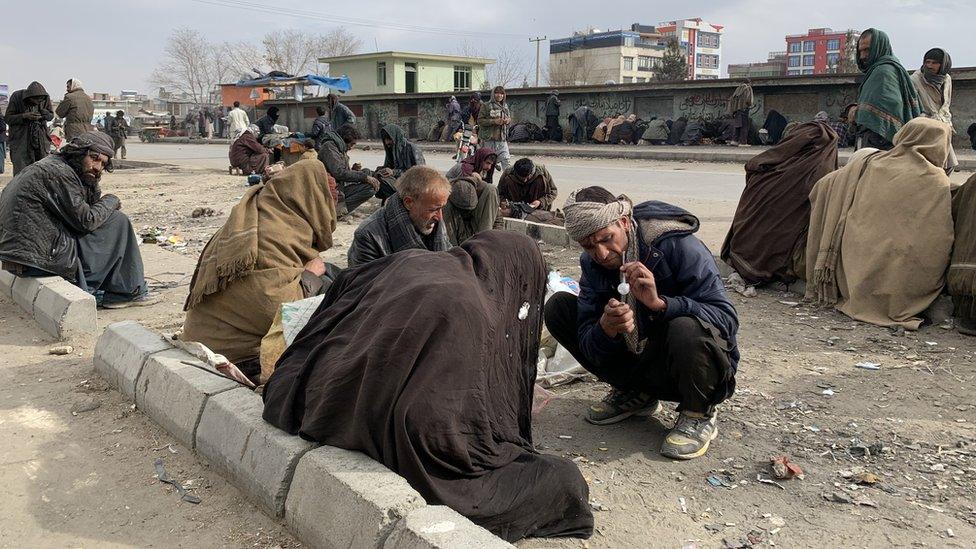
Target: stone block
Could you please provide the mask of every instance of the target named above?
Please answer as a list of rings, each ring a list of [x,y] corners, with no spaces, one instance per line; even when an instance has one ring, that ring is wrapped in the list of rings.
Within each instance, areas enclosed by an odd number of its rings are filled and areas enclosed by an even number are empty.
[[[317,444],[288,434],[262,420],[263,403],[261,397],[249,389],[241,387],[208,398],[196,432],[196,451],[252,500],[277,517],[283,516],[289,486],[300,458]]]
[[[43,282],[52,282],[59,279],[59,277],[16,277],[13,283],[11,292],[13,300],[25,311],[32,316],[33,313],[33,304]]]
[[[528,224],[523,220],[512,218],[503,218],[503,229],[513,231],[526,234]]]
[[[33,315],[35,320],[45,332],[62,340],[75,336],[92,335],[98,332],[96,299],[92,295],[64,279],[57,280],[42,283],[33,304]]]
[[[427,506],[412,511],[399,521],[383,545],[385,549],[514,549],[513,545],[492,534],[447,506]]]
[[[0,269],[0,294],[10,299],[13,284],[17,277],[10,272]]]
[[[136,382],[149,355],[173,348],[171,344],[159,334],[147,329],[136,321],[124,321],[109,325],[97,342],[94,353],[94,367],[101,377],[118,389],[127,399],[134,400]]]
[[[204,367],[203,363],[187,353],[176,348],[153,354],[148,358],[136,383],[135,400],[137,406],[187,448],[193,448],[197,426],[208,397],[239,387],[238,383],[200,369],[187,363],[191,363]]]
[[[411,511],[425,506],[426,502],[403,478],[363,454],[326,446],[307,452],[299,461],[286,501],[285,522],[308,546],[331,549],[381,547],[397,522]]]

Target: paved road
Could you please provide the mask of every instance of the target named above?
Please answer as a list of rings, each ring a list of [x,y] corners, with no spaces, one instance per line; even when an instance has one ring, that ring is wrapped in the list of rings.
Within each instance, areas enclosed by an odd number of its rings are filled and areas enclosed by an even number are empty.
[[[741,164],[726,163],[680,162],[615,159],[593,159],[558,157],[535,157],[550,170],[560,191],[559,206],[569,190],[590,185],[601,185],[616,193],[625,193],[635,201],[660,200],[686,208],[701,219],[702,225],[699,236],[715,253],[719,250],[732,218],[741,192],[744,186],[744,170]],[[222,170],[227,168],[226,145],[145,144],[137,142],[127,146],[129,159],[163,162]],[[383,162],[383,153],[374,149],[367,151],[357,149],[351,152],[352,161],[368,166],[376,166]],[[445,172],[453,163],[449,154],[429,151],[425,156],[429,165]],[[958,184],[965,181],[970,173],[955,173],[952,180]]]

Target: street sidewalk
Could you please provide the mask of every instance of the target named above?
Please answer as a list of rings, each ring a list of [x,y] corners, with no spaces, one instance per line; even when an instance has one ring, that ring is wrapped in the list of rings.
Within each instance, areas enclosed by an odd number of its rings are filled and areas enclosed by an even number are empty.
[[[723,162],[744,164],[754,156],[770,148],[765,146],[734,147],[714,145],[706,146],[685,146],[611,145],[552,143],[519,143],[510,145],[511,156],[543,156],[646,160],[659,161],[700,162]],[[959,162],[958,171],[976,171],[976,151],[959,148],[955,149]],[[162,138],[160,143],[204,144],[230,144],[228,139]],[[456,144],[450,143],[417,141],[423,151],[453,153],[456,149]],[[840,149],[839,159],[841,166],[846,163],[854,149]],[[382,148],[380,141],[370,140],[360,142],[359,147]]]

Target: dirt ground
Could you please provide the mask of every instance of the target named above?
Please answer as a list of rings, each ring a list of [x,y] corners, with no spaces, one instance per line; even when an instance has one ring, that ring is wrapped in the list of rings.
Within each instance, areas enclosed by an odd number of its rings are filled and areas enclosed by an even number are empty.
[[[611,427],[594,427],[581,420],[586,408],[604,395],[607,386],[591,381],[555,388],[556,395],[535,420],[535,441],[541,451],[574,458],[589,483],[597,530],[591,540],[524,540],[519,547],[973,547],[976,543],[974,406],[972,400],[975,340],[958,335],[947,323],[906,334],[857,323],[838,313],[804,306],[799,296],[773,287],[752,298],[732,295],[742,321],[739,338],[742,354],[735,396],[719,408],[719,436],[706,456],[690,462],[673,462],[660,457],[657,450],[674,416],[633,419]],[[61,358],[46,354],[53,343],[7,299],[0,301],[0,349],[8,357],[1,366],[9,382],[0,387],[0,434],[6,442],[0,452],[0,546],[168,546],[295,547],[299,545],[284,529],[245,501],[238,492],[98,379],[91,368],[92,341],[75,342],[75,353]],[[136,228],[161,227],[161,238],[175,236],[171,245],[144,244],[143,253],[151,283],[166,296],[165,303],[145,309],[99,312],[100,325],[131,318],[169,334],[180,328],[182,303],[197,254],[244,191],[240,178],[204,169],[156,168],[118,171],[103,178],[103,187],[119,195]],[[153,459],[163,457],[167,471],[204,500],[199,506],[181,503],[171,489],[154,478]],[[322,256],[342,266],[353,230],[365,213],[338,225],[334,248]],[[805,478],[770,482],[769,457],[786,455],[804,470]],[[577,251],[545,247],[546,258],[565,273],[578,276]],[[196,208],[212,208],[214,216],[191,217]],[[877,371],[856,367],[865,361],[881,365]]]

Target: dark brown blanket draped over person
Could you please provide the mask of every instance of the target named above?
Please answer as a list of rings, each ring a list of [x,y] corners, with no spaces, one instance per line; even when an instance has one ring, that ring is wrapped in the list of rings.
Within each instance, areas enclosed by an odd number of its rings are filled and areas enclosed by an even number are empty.
[[[952,205],[955,239],[947,281],[949,291],[952,296],[959,331],[968,335],[976,335],[976,175],[972,175],[953,195]]]
[[[275,175],[267,183],[249,188],[221,227],[203,250],[194,273],[185,307],[187,312],[182,339],[203,343],[216,352],[224,355],[233,363],[258,357],[262,338],[266,335],[281,304],[305,298],[301,282],[306,263],[331,247],[336,218],[335,205],[329,191],[329,176],[319,159],[306,159],[298,162]]]
[[[363,452],[403,476],[429,503],[446,505],[510,542],[528,536],[591,536],[594,521],[588,503],[588,487],[576,466],[565,458],[537,453],[532,444],[531,407],[542,319],[541,312],[546,276],[542,255],[531,238],[501,231],[485,231],[447,252],[407,250],[343,272],[327,293],[322,304],[280,360],[265,389],[264,419],[285,431],[340,448]],[[518,319],[521,308],[528,307],[527,318]]]
[[[837,168],[837,134],[824,124],[810,122],[799,126],[774,147],[754,157],[746,165],[746,186],[742,193],[731,227],[722,247],[721,258],[740,274],[745,281],[751,284],[767,283],[775,280],[790,283],[805,275],[802,260],[804,256],[810,211],[809,193],[818,180]]]

